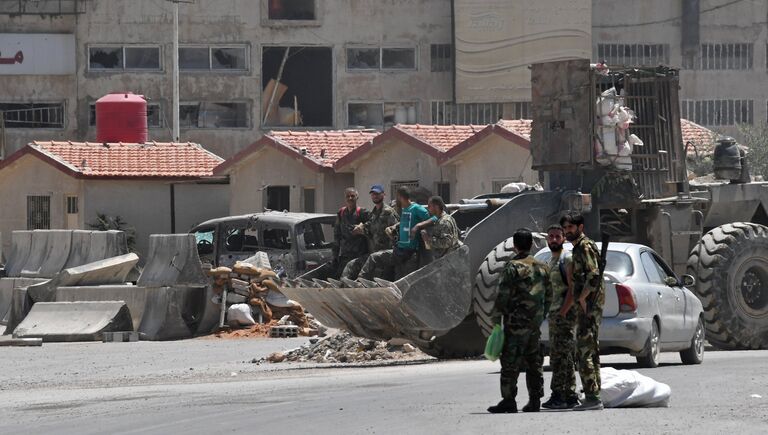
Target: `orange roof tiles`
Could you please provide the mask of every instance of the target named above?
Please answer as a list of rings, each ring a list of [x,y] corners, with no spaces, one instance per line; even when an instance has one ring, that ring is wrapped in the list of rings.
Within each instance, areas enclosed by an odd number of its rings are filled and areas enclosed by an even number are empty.
[[[463,142],[488,126],[484,125],[418,125],[398,124],[393,128],[397,128],[406,133],[417,138],[442,152],[448,151],[455,146]]]
[[[214,168],[224,160],[194,143],[160,143],[150,142],[145,144],[117,143],[106,144],[82,142],[36,141],[21,151],[32,150],[64,167],[74,175],[90,178],[191,178],[211,176]]]
[[[497,124],[518,134],[526,139],[530,140],[531,136],[532,124],[532,120],[526,119],[520,119],[516,120],[499,120]]]
[[[713,152],[718,133],[686,119],[681,119],[681,125],[683,145],[687,147],[687,154],[706,153],[704,154]],[[689,142],[692,146],[688,146]]]
[[[370,141],[380,133],[357,130],[347,131],[271,131],[268,136],[293,149],[324,167],[332,167],[336,161],[358,147]],[[302,148],[306,153],[302,153]]]

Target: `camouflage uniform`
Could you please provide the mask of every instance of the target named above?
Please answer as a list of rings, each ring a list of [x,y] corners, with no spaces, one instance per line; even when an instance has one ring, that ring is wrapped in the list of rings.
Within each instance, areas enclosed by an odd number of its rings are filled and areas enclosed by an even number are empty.
[[[577,356],[579,364],[579,371],[586,398],[599,399],[601,385],[600,374],[599,345],[599,328],[602,318],[602,312],[605,299],[605,293],[604,284],[599,271],[600,254],[594,242],[583,234],[574,242],[572,251],[574,296],[576,302],[578,315],[577,334]],[[583,292],[588,292],[586,314],[578,305],[578,301]]]
[[[499,282],[499,293],[496,300],[492,316],[494,323],[499,323],[503,314],[505,341],[500,358],[501,364],[501,394],[504,399],[514,401],[517,394],[517,380],[521,371],[525,370],[529,400],[539,400],[543,395],[543,357],[540,351],[540,326],[552,300],[552,293],[546,265],[525,254],[514,257],[505,267]]]
[[[460,245],[457,226],[455,221],[452,216],[444,212],[434,225],[432,229],[430,241],[433,258],[435,260],[440,258],[459,247]]]
[[[371,213],[368,221],[365,225],[365,233],[371,242],[372,250],[372,254],[368,256],[361,269],[359,277],[371,280],[375,277],[391,280],[394,278],[394,269],[392,255],[393,240],[386,234],[385,229],[399,222],[399,217],[394,208],[384,204],[381,208],[374,208]]]
[[[359,207],[355,210],[350,211],[347,207],[343,207],[337,214],[336,221],[334,228],[334,249],[333,253],[337,263],[337,276],[344,276],[355,280],[368,254],[368,242],[365,236],[352,233],[353,228],[358,224],[367,222],[369,216],[369,212],[363,208]]]
[[[577,311],[575,306],[570,309],[564,318],[559,312],[565,300],[568,288],[567,284],[564,280],[560,265],[562,258],[565,274],[572,265],[572,257],[564,251],[558,256],[552,256],[548,264],[550,281],[553,293],[553,301],[550,307],[548,318],[549,326],[550,364],[552,371],[552,377],[550,387],[553,395],[558,395],[564,400],[577,398],[575,372],[574,374],[576,346],[575,333]]]

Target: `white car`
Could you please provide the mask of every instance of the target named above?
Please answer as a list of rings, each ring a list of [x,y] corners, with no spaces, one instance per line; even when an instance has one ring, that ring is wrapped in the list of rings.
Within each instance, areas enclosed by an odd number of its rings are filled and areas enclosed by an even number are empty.
[[[626,243],[611,243],[608,249],[606,269],[604,275],[606,295],[599,337],[601,353],[628,353],[636,357],[639,365],[645,367],[658,367],[660,352],[671,351],[679,352],[683,364],[700,364],[703,359],[705,333],[702,302],[684,286],[694,285],[693,277],[685,275],[680,279],[657,253],[645,245]],[[547,262],[552,255],[546,247],[535,255],[538,260]],[[548,325],[546,320],[542,326],[542,342],[548,346]],[[566,244],[564,249],[569,250],[571,245]]]

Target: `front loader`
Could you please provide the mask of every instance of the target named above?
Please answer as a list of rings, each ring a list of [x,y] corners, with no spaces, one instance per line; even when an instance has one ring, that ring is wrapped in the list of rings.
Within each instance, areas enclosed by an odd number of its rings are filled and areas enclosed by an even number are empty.
[[[678,71],[667,67],[639,68],[594,66],[584,59],[536,64],[532,66],[532,95],[533,125],[531,145],[533,168],[538,171],[546,190],[481,196],[450,207],[463,235],[463,248],[396,281],[331,281],[306,276],[286,283],[284,293],[299,302],[322,322],[368,338],[383,340],[398,337],[410,340],[428,354],[444,358],[479,355],[492,325],[490,319],[501,269],[513,255],[510,236],[522,226],[542,233],[566,211],[575,210],[585,214],[587,234],[594,238],[608,233],[613,241],[645,244],[656,250],[680,274],[688,273],[697,279],[693,290],[703,302],[707,340],[724,349],[768,349],[768,183],[749,183],[744,150],[727,140],[718,144],[715,155],[716,173],[723,181],[706,185],[689,185],[686,166],[686,150],[681,136]],[[604,112],[619,105],[635,117],[622,132],[626,145],[611,130],[611,113]]]

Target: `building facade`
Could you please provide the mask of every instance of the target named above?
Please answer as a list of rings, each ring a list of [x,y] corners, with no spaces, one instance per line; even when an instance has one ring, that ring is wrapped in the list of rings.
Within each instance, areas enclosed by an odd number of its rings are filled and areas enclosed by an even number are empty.
[[[612,0],[571,1],[385,0],[198,0],[179,4],[179,40],[181,140],[201,143],[220,156],[229,158],[271,130],[373,128],[381,130],[395,124],[489,124],[501,119],[530,118],[529,79],[524,72],[504,89],[496,89],[480,75],[474,80],[454,80],[455,60],[465,54],[461,31],[454,38],[455,22],[479,35],[493,31],[511,38],[519,33],[516,15],[525,16],[524,25],[557,33],[559,28],[569,31],[570,38],[538,41],[530,48],[557,56],[560,44],[570,44],[610,64],[656,65],[661,63],[681,68],[681,111],[686,119],[734,135],[737,124],[760,124],[768,117],[768,2],[757,0],[647,0],[629,3]],[[150,99],[148,118],[151,139],[171,140],[173,4],[165,0],[25,0],[0,3],[0,111],[4,111],[4,144],[6,156],[33,140],[92,140],[95,136],[94,101],[111,91],[133,91]],[[485,98],[470,100],[474,89]]]

